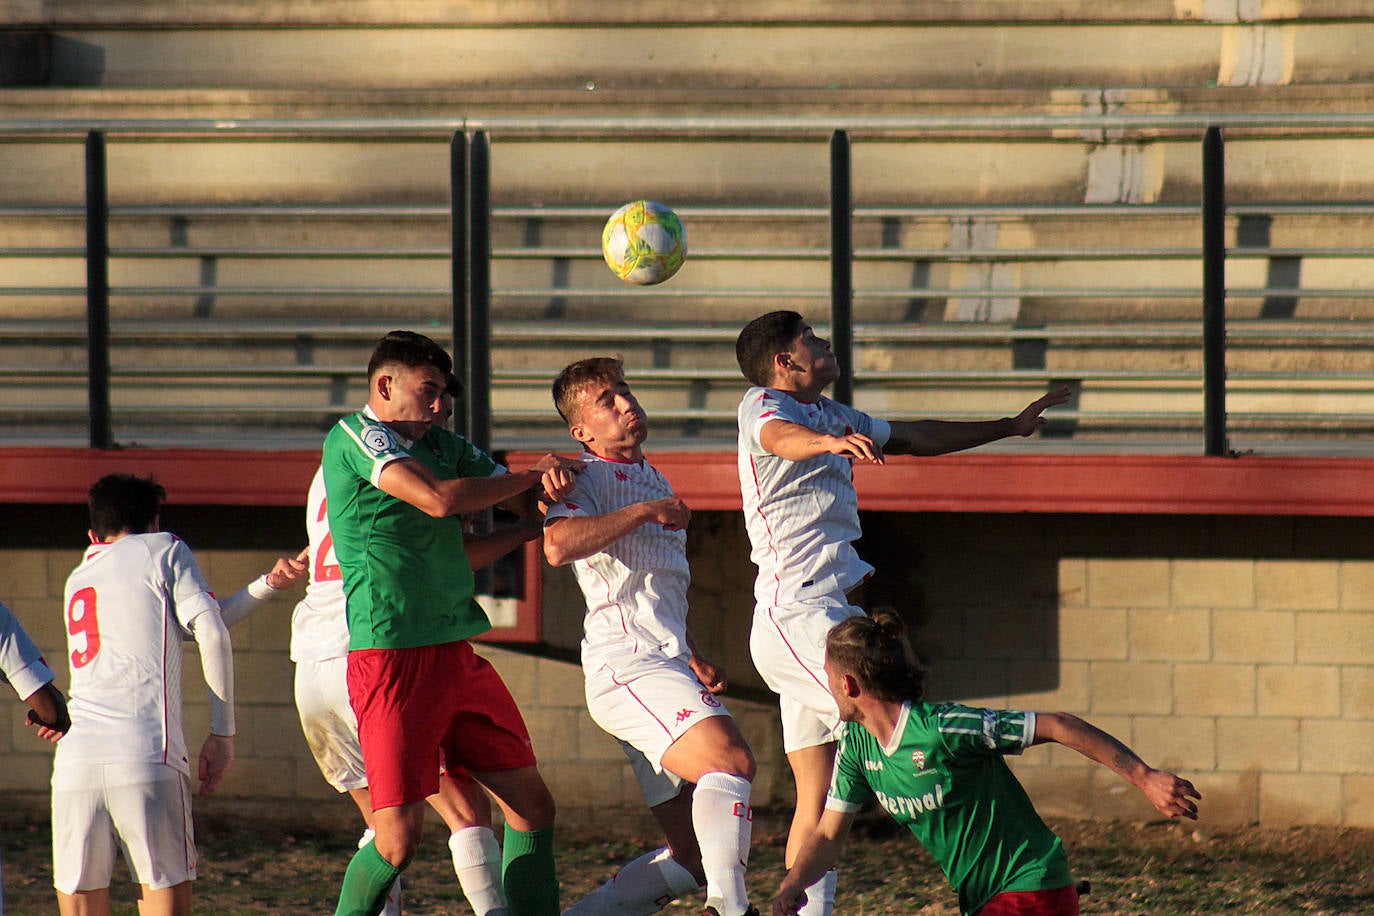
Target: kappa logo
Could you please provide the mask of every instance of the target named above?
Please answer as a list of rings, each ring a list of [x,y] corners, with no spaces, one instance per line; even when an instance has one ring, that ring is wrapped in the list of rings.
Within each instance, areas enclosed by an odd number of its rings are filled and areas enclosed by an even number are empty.
[[[866,771],[877,772],[881,772],[885,769],[882,761],[869,759],[865,759],[864,763]]]
[[[618,469],[616,469],[614,473],[617,480],[623,482],[628,481],[629,477],[625,471]]]
[[[383,426],[377,425],[369,425],[362,430],[361,439],[365,447],[374,454],[382,454],[394,450],[397,445],[390,431]]]
[[[676,722],[680,724],[688,719],[695,714],[696,711],[688,708],[682,708],[676,715]]]

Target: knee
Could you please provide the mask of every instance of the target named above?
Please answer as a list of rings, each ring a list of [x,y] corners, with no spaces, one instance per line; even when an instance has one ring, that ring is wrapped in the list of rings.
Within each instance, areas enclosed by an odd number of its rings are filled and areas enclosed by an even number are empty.
[[[507,804],[502,804],[507,821],[516,828],[525,831],[553,828],[556,817],[556,805],[552,795],[542,780],[534,784],[524,786],[521,792]]]
[[[419,837],[418,832],[409,830],[387,833],[378,833],[373,840],[377,853],[390,864],[397,868],[404,868],[413,856],[419,844]]]

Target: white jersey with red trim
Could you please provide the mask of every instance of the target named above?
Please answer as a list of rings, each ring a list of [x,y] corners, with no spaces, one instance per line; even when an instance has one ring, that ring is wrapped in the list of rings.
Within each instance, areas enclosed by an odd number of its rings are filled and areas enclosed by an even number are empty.
[[[327,502],[322,468],[317,468],[308,491],[306,514],[306,526],[308,538],[308,582],[305,595],[293,611],[291,624],[290,657],[293,662],[320,662],[347,656],[349,639],[346,615],[346,602],[341,570],[336,557],[328,525]]]
[[[853,483],[851,459],[830,453],[800,461],[787,460],[767,452],[760,443],[760,430],[771,420],[783,420],[829,435],[864,434],[881,446],[891,436],[889,423],[824,397],[810,404],[773,389],[752,387],[745,395],[738,411],[738,467],[746,525],[752,547],[751,558],[759,570],[755,589],[756,611],[798,604],[823,595],[841,596],[874,570],[856,554],[851,542],[860,537],[857,494]]]
[[[219,613],[219,607],[189,547],[169,533],[127,534],[111,543],[93,544],[66,582],[64,602],[71,676],[68,705],[73,726],[57,745],[54,768],[110,763],[161,763],[190,774],[182,726],[182,638],[191,636],[197,616]]]
[[[687,596],[690,574],[686,553],[686,530],[671,531],[652,521],[642,525],[596,553],[572,564],[587,605],[582,646],[583,665],[588,668],[611,659],[649,653],[669,658],[689,654],[686,637]],[[646,461],[620,462],[585,453],[586,468],[577,478],[575,489],[561,502],[550,508],[545,519],[601,516],[636,503],[672,497],[674,493],[668,481]]]

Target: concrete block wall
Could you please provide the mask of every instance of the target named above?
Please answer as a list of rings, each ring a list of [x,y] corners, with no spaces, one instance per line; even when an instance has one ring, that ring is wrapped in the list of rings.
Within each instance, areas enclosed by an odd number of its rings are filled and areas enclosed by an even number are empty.
[[[238,731],[235,762],[219,792],[258,799],[332,799],[336,794],[320,775],[302,735],[293,697],[294,666],[289,659],[290,616],[304,589],[297,587],[273,598],[231,632],[235,648]],[[581,670],[576,664],[493,647],[479,649],[497,667],[524,711],[544,777],[559,803],[572,807],[641,804],[638,786],[618,745],[591,720],[585,709]],[[0,551],[0,600],[13,610],[57,674],[57,684],[65,693],[68,683],[61,592],[67,575],[80,559],[80,549],[4,549]],[[43,792],[50,781],[52,748],[25,727],[23,705],[5,700],[0,706],[0,788]],[[781,754],[775,711],[763,704],[732,699],[728,702],[766,770],[757,783],[756,802],[772,801]],[[228,596],[268,569],[277,556],[290,550],[288,543],[281,550],[196,550],[201,566],[217,595]],[[192,644],[184,650],[184,721],[188,749],[194,758],[208,730],[208,705],[196,647]]]
[[[871,513],[861,549],[880,569],[868,587],[868,604],[893,604],[906,616],[918,649],[931,668],[929,696],[975,704],[1074,712],[1120,737],[1152,764],[1174,769],[1192,779],[1203,793],[1203,824],[1318,824],[1374,828],[1374,560],[1365,555],[1367,520],[1341,519]],[[240,700],[239,759],[223,790],[233,796],[329,799],[332,795],[310,760],[295,718],[287,644],[292,596],[279,597],[234,631]],[[729,701],[761,761],[758,801],[791,803],[775,707],[767,701],[746,654],[751,567],[739,513],[698,512],[689,546],[697,579],[691,595],[695,633],[707,652],[727,666],[733,683],[757,702]],[[526,715],[547,781],[564,806],[638,804],[637,789],[616,745],[591,722],[583,707],[581,674],[571,662],[490,647],[481,650],[502,672]],[[1012,764],[1046,815],[1142,820],[1155,817],[1141,795],[1110,772],[1061,747],[1036,747]],[[80,554],[75,548],[0,548],[0,596],[19,616],[66,682],[60,603],[62,582]],[[40,790],[48,783],[50,750],[25,730],[20,704],[0,703],[0,766],[4,787]],[[546,638],[564,649],[575,648],[581,601],[560,571],[545,571]],[[275,551],[211,549],[197,552],[215,588],[226,595],[269,566]],[[194,647],[187,650],[187,723],[193,749],[205,731],[205,707]]]

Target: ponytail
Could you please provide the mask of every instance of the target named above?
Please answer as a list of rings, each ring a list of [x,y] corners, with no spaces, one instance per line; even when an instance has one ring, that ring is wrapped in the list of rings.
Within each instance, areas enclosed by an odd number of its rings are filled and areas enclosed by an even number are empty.
[[[826,642],[827,660],[837,671],[854,676],[864,691],[879,699],[891,702],[918,700],[923,697],[927,670],[917,659],[907,639],[904,622],[892,608],[877,608],[868,616],[857,616],[846,619],[830,630]]]

